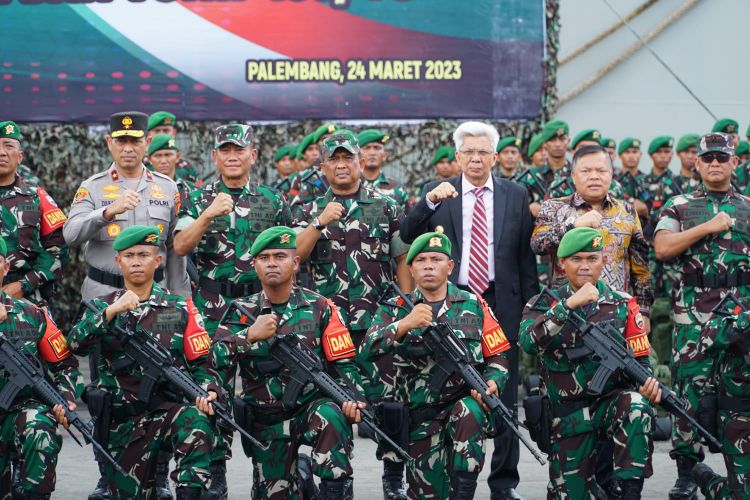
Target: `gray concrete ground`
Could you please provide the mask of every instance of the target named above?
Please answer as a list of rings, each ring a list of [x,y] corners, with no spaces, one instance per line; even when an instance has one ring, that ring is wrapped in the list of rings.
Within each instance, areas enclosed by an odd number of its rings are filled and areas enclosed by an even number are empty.
[[[98,472],[89,447],[79,448],[68,435],[64,433],[64,441],[57,472],[57,489],[53,497],[59,499],[84,499],[97,482]],[[354,462],[355,480],[355,499],[372,500],[382,498],[380,477],[382,472],[382,464],[375,459],[375,444],[370,440],[356,437]],[[669,442],[656,442],[653,460],[654,476],[645,482],[643,499],[667,499],[667,493],[676,479],[676,470],[673,462],[668,455],[670,447]],[[521,479],[518,491],[529,500],[541,499],[545,498],[548,473],[546,467],[540,466],[522,446],[519,468]],[[244,456],[239,442],[235,439],[234,458],[229,462],[228,471],[230,490],[230,499],[249,499],[252,477],[250,460]],[[489,457],[481,476],[475,499],[490,499],[490,493],[486,481],[489,471]],[[722,474],[725,469],[720,455],[710,455],[706,462]],[[492,453],[492,441],[487,446],[487,457]],[[85,408],[82,412],[88,418]]]

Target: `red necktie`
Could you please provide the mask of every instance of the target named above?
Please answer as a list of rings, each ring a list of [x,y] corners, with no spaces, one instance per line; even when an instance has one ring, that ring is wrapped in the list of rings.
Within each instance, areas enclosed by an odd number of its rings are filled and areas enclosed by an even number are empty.
[[[482,187],[471,190],[476,198],[472,219],[468,283],[470,289],[475,293],[481,296],[484,291],[488,288],[489,284],[488,239],[487,234],[486,211],[483,197],[486,187]]]

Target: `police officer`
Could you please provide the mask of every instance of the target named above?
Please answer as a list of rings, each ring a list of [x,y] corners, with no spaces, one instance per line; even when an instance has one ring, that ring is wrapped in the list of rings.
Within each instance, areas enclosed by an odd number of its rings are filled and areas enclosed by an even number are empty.
[[[22,498],[30,500],[48,500],[55,487],[55,473],[58,457],[62,444],[62,438],[55,423],[60,423],[67,427],[64,410],[60,405],[51,408],[41,403],[27,387],[18,394],[9,408],[0,412],[0,476],[7,479],[10,475],[11,458],[14,454],[22,465],[18,487],[20,491],[13,491],[13,498]],[[3,290],[0,294],[0,332],[11,341],[23,348],[25,354],[41,362],[47,376],[67,401],[70,410],[75,410],[76,406],[74,402],[83,392],[83,380],[78,368],[78,362],[68,349],[65,338],[48,314],[42,309],[26,301],[14,298]],[[0,237],[0,279],[10,270],[10,263],[5,259],[9,254],[5,241]],[[10,481],[1,481],[0,486],[0,498],[11,498]],[[5,372],[0,379],[0,388],[4,388],[8,382]]]
[[[149,116],[148,123],[148,137],[152,138],[157,135],[163,134],[170,135],[176,139],[177,132],[175,115],[166,111],[158,111]],[[193,184],[197,185],[201,185],[202,181],[199,177],[198,169],[189,161],[181,155],[176,165],[174,179],[184,179]]]
[[[93,175],[82,183],[76,193],[69,211],[69,218],[62,229],[65,240],[71,247],[83,246],[87,270],[81,292],[83,299],[91,299],[122,288],[123,280],[121,273],[114,260],[116,253],[112,248],[113,242],[124,229],[133,225],[146,225],[158,227],[164,236],[160,240],[159,252],[162,257],[163,266],[156,271],[155,280],[176,293],[189,296],[191,290],[186,271],[185,259],[174,252],[172,235],[177,222],[177,210],[179,203],[179,193],[175,182],[163,174],[152,172],[145,168],[142,162],[148,147],[145,135],[148,118],[145,114],[137,112],[114,113],[110,118],[110,135],[105,139],[114,161],[109,169]]]
[[[198,500],[209,480],[209,462],[213,432],[208,416],[214,413],[210,401],[215,400],[219,390],[216,374],[210,370],[208,357],[210,342],[200,315],[189,298],[173,294],[155,282],[154,275],[162,260],[159,250],[160,231],[157,227],[136,225],[124,229],[114,241],[113,250],[117,252],[115,260],[123,275],[124,288],[95,299],[92,303],[102,311],[98,313],[87,309],[70,334],[71,349],[78,355],[87,355],[97,344],[101,345],[97,389],[109,395],[111,422],[104,421],[104,411],[96,416],[99,420],[98,437],[129,475],[121,475],[109,464],[104,464],[105,474],[114,498],[147,498],[153,491],[156,456],[167,445],[173,452],[178,466],[171,476],[177,487],[177,500]],[[150,336],[170,352],[177,366],[209,391],[209,398],[198,398],[194,404],[186,404],[164,384],[157,384],[147,402],[139,399],[139,388],[145,377],[139,364],[125,355],[110,325],[141,329],[141,334]],[[93,396],[89,394],[89,405]]]
[[[522,160],[520,151],[521,139],[514,137],[507,137],[498,141],[497,149],[498,157],[498,177],[503,179],[512,180],[516,175]]]
[[[67,218],[51,197],[43,188],[28,184],[19,171],[24,154],[21,144],[22,137],[19,126],[12,121],[0,122],[0,233],[8,249],[5,260],[11,268],[5,274],[2,291],[15,298],[24,298],[39,306],[46,306],[53,295],[54,280],[59,277],[68,259],[62,228]]]
[[[408,198],[408,194],[396,180],[386,177],[382,170],[384,164],[388,156],[385,146],[390,139],[389,135],[379,130],[373,129],[365,129],[357,135],[361,153],[363,185],[375,192],[393,198],[400,207],[404,208]]]
[[[297,248],[300,258],[309,259],[312,270],[312,280],[317,291],[334,302],[341,311],[358,347],[363,340],[377,308],[377,301],[394,277],[393,270],[395,266],[399,282],[404,289],[411,290],[411,278],[405,263],[407,247],[400,238],[400,221],[401,210],[393,199],[377,194],[362,185],[358,142],[356,136],[349,130],[340,130],[323,140],[321,169],[331,186],[325,194],[303,208],[296,223],[298,233]],[[363,371],[367,400],[373,403],[392,398],[394,378],[392,356],[383,356],[374,363],[358,360]],[[403,474],[403,464],[385,457],[386,474],[397,477],[399,485]]]
[[[556,292],[558,299],[552,303],[543,303],[535,298],[526,305],[521,326],[520,344],[527,353],[541,355],[542,379],[549,401],[553,418],[551,424],[551,444],[548,492],[548,499],[592,498],[596,487],[594,479],[598,442],[603,439],[614,442],[615,474],[620,483],[623,500],[639,499],[644,479],[652,475],[651,458],[653,447],[651,436],[654,414],[651,404],[660,402],[659,383],[652,377],[635,392],[629,382],[616,376],[611,377],[600,396],[588,396],[586,390],[600,364],[589,356],[571,361],[566,353],[568,349],[581,346],[581,333],[565,323],[570,314],[584,314],[590,322],[612,322],[632,348],[637,359],[647,366],[650,347],[638,304],[635,299],[626,293],[614,290],[599,279],[604,265],[602,235],[591,227],[579,227],[564,233],[556,254],[561,260],[568,282]]]
[[[732,292],[739,297],[750,296],[750,258],[747,250],[750,246],[750,200],[736,192],[731,184],[731,175],[737,164],[732,138],[725,133],[711,133],[703,136],[698,144],[696,165],[703,185],[692,193],[673,197],[663,208],[655,230],[654,245],[656,257],[661,260],[677,259],[681,274],[680,288],[674,308],[675,327],[673,337],[672,361],[674,390],[688,401],[688,410],[695,413],[698,403],[698,394],[710,375],[706,369],[706,354],[697,349],[698,339],[703,325],[711,319],[711,311],[726,293]],[[698,434],[689,426],[678,420],[673,427],[671,457],[677,461],[678,479],[670,493],[670,498],[681,499],[694,497],[697,488],[690,475],[693,466],[705,457]]]
[[[319,500],[352,498],[352,472],[351,463],[353,446],[351,424],[360,420],[359,410],[365,403],[345,402],[341,408],[325,397],[311,384],[307,384],[295,395],[287,395],[290,390],[290,369],[273,361],[268,354],[270,340],[283,335],[294,335],[324,361],[327,370],[341,384],[354,383],[355,387],[361,387],[359,372],[353,360],[355,352],[352,340],[334,304],[321,295],[295,285],[294,278],[300,260],[295,251],[296,239],[294,231],[288,227],[278,226],[264,230],[255,240],[251,249],[255,270],[262,285],[262,292],[235,301],[256,318],[252,324],[245,325],[242,312],[234,311],[218,329],[211,350],[213,364],[224,376],[233,378],[238,365],[243,382],[242,414],[252,415],[248,430],[259,440],[270,447],[264,451],[249,443],[246,452],[253,460],[253,499],[274,499],[299,498],[296,463],[299,445],[312,446],[313,473],[321,478]],[[288,397],[295,402],[288,407],[282,403]]]
[[[397,296],[380,305],[360,351],[362,358],[375,361],[381,355],[392,353],[396,367],[397,397],[409,406],[408,420],[400,425],[407,427],[409,451],[416,461],[407,468],[409,498],[447,498],[464,500],[473,499],[479,473],[484,465],[486,437],[494,435],[495,424],[493,417],[486,414],[479,394],[473,391],[471,395],[463,381],[451,378],[436,390],[432,382],[442,374],[435,358],[424,352],[422,337],[424,329],[437,322],[450,324],[471,353],[472,360],[487,381],[489,393],[499,395],[508,376],[508,362],[503,353],[511,347],[487,303],[479,296],[460,289],[447,279],[454,266],[451,256],[451,241],[441,232],[428,232],[415,239],[408,252],[407,262],[418,287],[409,297],[416,305],[411,312],[400,306],[401,302]]]

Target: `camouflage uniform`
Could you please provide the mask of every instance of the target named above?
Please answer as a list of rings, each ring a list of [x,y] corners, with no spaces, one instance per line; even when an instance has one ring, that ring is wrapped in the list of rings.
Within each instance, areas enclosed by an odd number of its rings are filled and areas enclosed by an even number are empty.
[[[603,270],[601,280],[616,290],[630,292],[636,297],[642,313],[648,317],[653,299],[650,274],[647,265],[648,245],[643,234],[639,219],[632,205],[617,199],[608,194],[602,204],[602,224],[598,229],[603,233],[605,245],[604,253],[608,257]],[[571,196],[548,200],[544,202],[537,218],[531,241],[531,248],[535,253],[553,255],[555,262],[551,287],[558,288],[567,281],[559,259],[556,256],[557,247],[565,233],[571,229],[576,218],[592,210],[591,206],[576,192]]]
[[[676,294],[672,359],[674,390],[688,401],[691,413],[697,408],[698,392],[704,385],[709,374],[706,369],[705,355],[696,348],[702,326],[711,318],[711,310],[720,300],[724,292],[731,292],[739,297],[750,296],[750,257],[747,250],[750,246],[750,201],[732,188],[722,198],[712,195],[704,186],[690,194],[676,196],[669,200],[662,210],[656,230],[683,231],[696,226],[711,219],[721,210],[737,220],[732,230],[702,240],[690,248],[678,258],[682,280]],[[684,422],[678,419],[673,427],[673,444],[672,457],[685,456],[699,462],[704,457],[699,436]]]
[[[495,435],[495,423],[469,394],[465,383],[455,377],[450,378],[437,390],[429,384],[441,372],[434,359],[424,353],[414,354],[422,346],[421,331],[412,330],[398,342],[395,338],[397,323],[408,314],[395,297],[380,305],[360,351],[360,356],[371,362],[384,355],[391,355],[396,369],[397,399],[408,404],[410,413],[409,452],[415,460],[407,469],[408,497],[421,499],[446,498],[450,495],[449,477],[457,473],[479,473],[484,463],[486,438]],[[489,308],[482,298],[448,283],[447,297],[435,315],[435,321],[448,323],[466,344],[473,357],[473,361],[485,378],[496,382],[500,393],[504,387],[508,372],[508,362],[504,353],[510,345]],[[417,289],[410,297],[415,304],[423,299],[421,292]]]
[[[715,315],[707,324],[700,334],[697,348],[709,358],[709,363],[713,365],[713,375],[717,377],[719,398],[726,398],[728,403],[737,403],[736,398],[745,398],[745,403],[732,410],[720,400],[719,407],[720,422],[718,432],[722,445],[722,452],[728,473],[726,478],[720,478],[709,483],[706,497],[710,499],[722,499],[729,498],[738,499],[747,498],[750,487],[750,411],[746,401],[750,396],[750,364],[749,360],[750,352],[747,337],[750,333],[750,298],[744,296],[741,301],[746,311],[730,316]]]
[[[27,185],[32,186],[38,186],[42,183],[38,176],[36,176],[28,166],[23,164],[19,164],[17,168],[17,174]]]
[[[356,194],[350,197],[338,197],[330,190],[300,211],[295,224],[299,233],[333,201],[341,203],[345,211],[344,216],[323,229],[309,259],[312,271],[312,281],[317,292],[333,301],[338,307],[351,331],[356,345],[361,343],[377,309],[377,302],[390,281],[394,280],[392,260],[406,253],[408,248],[400,238],[400,225],[399,218],[402,212],[393,199],[377,194],[364,187],[360,187]],[[368,401],[379,400],[391,391],[393,384],[393,373],[392,362],[387,355],[374,366],[369,363],[362,363],[362,368],[365,372],[367,396]]]
[[[747,195],[750,191],[750,160],[737,166],[734,171],[733,176],[733,183],[739,191]]]
[[[405,208],[408,198],[408,194],[404,188],[395,180],[387,177],[381,172],[377,178],[373,180],[362,178],[363,185],[371,190],[384,196],[387,196],[395,200],[399,207]]]
[[[319,165],[312,165],[307,169],[300,172],[291,179],[290,186],[288,193],[291,208],[295,211],[305,205],[314,201],[319,197],[325,195],[328,190],[329,186],[327,179],[320,169]]]
[[[177,209],[179,212],[179,207],[186,205],[189,201],[191,192],[197,189],[195,184],[189,180],[177,178],[175,181],[179,194],[180,204]]]
[[[589,356],[572,362],[566,355],[566,349],[582,346],[579,333],[565,324],[569,312],[564,302],[574,291],[567,283],[557,293],[560,300],[553,305],[532,308],[533,299],[525,308],[521,327],[520,344],[526,352],[538,354],[542,357],[542,381],[553,412],[548,492],[548,499],[593,499],[596,489],[594,477],[597,444],[601,440],[614,441],[615,476],[620,480],[647,478],[652,474],[651,459],[653,444],[651,439],[654,411],[647,399],[634,390],[631,383],[617,374],[610,378],[601,396],[588,395],[586,389],[599,365]],[[586,306],[588,320],[594,322],[611,321],[629,343],[640,362],[647,365],[650,347],[636,300],[624,292],[616,291],[600,280],[596,284],[599,291],[598,303]]]
[[[220,179],[192,192],[189,201],[181,207],[179,219],[175,231],[180,231],[191,225],[221,192],[233,194],[234,204],[234,211],[227,215],[215,218],[210,224],[196,248],[196,265],[201,277],[200,283],[195,295],[195,304],[206,319],[206,330],[212,335],[232,299],[251,294],[261,288],[253,267],[250,249],[258,234],[269,227],[288,224],[290,218],[289,211],[279,195],[269,187],[263,185],[245,184],[240,193],[234,195]]]
[[[235,314],[219,326],[211,350],[212,363],[225,379],[234,377],[238,365],[243,384],[241,397],[253,410],[254,420],[250,433],[270,448],[265,451],[252,447],[251,454],[253,461],[253,484],[252,497],[258,499],[299,499],[296,463],[299,445],[308,445],[312,447],[313,472],[323,480],[334,480],[352,477],[351,463],[353,446],[351,427],[338,406],[328,399],[323,398],[312,384],[305,385],[292,408],[285,407],[281,401],[291,379],[289,370],[273,361],[268,354],[268,340],[248,344],[244,327],[234,324],[238,319]],[[255,316],[274,312],[278,319],[277,335],[294,334],[327,363],[327,368],[340,384],[350,381],[357,387],[361,386],[357,366],[351,361],[355,353],[351,338],[332,302],[311,291],[294,286],[288,303],[280,305],[271,304],[263,292],[236,301]]]
[[[647,193],[644,186],[642,184],[642,179],[645,175],[641,170],[637,170],[636,176],[624,169],[620,169],[615,175],[615,179],[622,186],[623,198],[624,200],[632,203],[632,200],[637,199],[645,202],[647,198]]]
[[[59,277],[63,267],[68,261],[68,254],[63,235],[62,228],[67,218],[55,202],[43,188],[29,185],[17,175],[14,184],[0,188],[0,235],[6,241],[8,252],[5,260],[10,264],[10,269],[4,280],[4,284],[20,281],[23,289],[24,298],[40,306],[45,306],[53,294],[52,287],[54,280]]]
[[[297,176],[296,172],[285,178],[279,179],[274,183],[272,187],[281,195],[285,203],[289,204],[291,201],[290,192],[293,179]]]
[[[556,170],[552,168],[546,163],[539,167],[531,167],[532,172],[542,179],[546,185],[548,190],[556,176]],[[527,176],[519,180],[519,183],[528,189],[530,203],[537,203],[541,204],[545,197],[540,195],[537,190],[532,187],[534,180],[532,176]],[[558,170],[566,168],[569,169],[570,164],[566,159],[566,164]]]
[[[185,158],[180,158],[176,166],[175,177],[175,181],[180,180],[185,180],[192,184],[199,186],[203,183],[199,177],[199,173],[197,168]]]
[[[58,457],[62,444],[62,437],[57,429],[57,424],[51,408],[36,400],[30,388],[21,390],[8,411],[0,410],[0,498],[10,498],[10,460],[15,456],[21,469],[21,488],[27,493],[49,494],[54,490],[56,479],[55,473]],[[49,378],[68,401],[74,401],[83,393],[83,379],[78,369],[78,362],[69,352],[65,338],[46,312],[26,301],[15,299],[1,292],[0,302],[7,312],[7,319],[0,323],[0,331],[11,340],[22,346],[29,356],[43,360]],[[5,370],[0,366],[0,391],[7,383]]]
[[[98,315],[86,309],[80,321],[70,333],[70,348],[78,355],[88,355],[97,345],[101,345],[101,355],[98,359],[99,379],[95,382],[97,388],[107,391],[112,397],[112,419],[109,435],[109,451],[131,476],[125,477],[119,474],[108,464],[104,464],[104,473],[116,498],[147,498],[153,491],[157,453],[165,447],[172,452],[177,466],[170,476],[178,487],[206,488],[209,478],[209,457],[214,436],[209,418],[191,403],[183,403],[164,382],[157,383],[149,403],[141,402],[137,397],[140,384],[144,376],[139,365],[128,358],[106,321],[103,313]],[[138,328],[153,335],[161,345],[169,350],[177,366],[186,372],[202,387],[221,393],[217,384],[218,376],[211,370],[208,357],[210,340],[203,326],[202,318],[190,299],[172,294],[154,282],[150,298],[132,312],[134,321],[128,321],[121,315],[112,320],[125,327]],[[115,302],[124,292],[120,290],[94,300],[95,306],[103,309]]]

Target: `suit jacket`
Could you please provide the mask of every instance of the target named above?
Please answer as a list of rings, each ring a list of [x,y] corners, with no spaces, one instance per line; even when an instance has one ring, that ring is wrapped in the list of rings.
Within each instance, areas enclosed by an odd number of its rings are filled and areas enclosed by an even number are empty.
[[[533,226],[527,191],[521,185],[493,176],[494,216],[493,238],[494,242],[495,276],[495,312],[499,322],[509,340],[517,340],[523,307],[538,291],[538,286],[535,257],[530,248],[530,242]],[[403,241],[409,243],[425,232],[434,231],[437,226],[442,226],[452,245],[452,258],[456,264],[449,279],[457,284],[462,253],[463,233],[461,175],[448,180],[455,188],[459,196],[442,202],[434,211],[427,206],[426,194],[443,181],[432,181],[425,186],[421,199],[403,219],[400,234]]]

